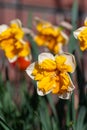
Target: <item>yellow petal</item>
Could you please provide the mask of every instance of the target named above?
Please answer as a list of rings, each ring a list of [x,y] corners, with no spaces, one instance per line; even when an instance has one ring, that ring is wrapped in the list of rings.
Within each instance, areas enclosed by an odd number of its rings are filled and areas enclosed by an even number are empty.
[[[57,37],[57,42],[62,44],[66,44],[68,41],[68,37],[65,33],[61,31],[59,35]]]
[[[67,71],[73,73],[74,72],[76,67],[76,63],[74,55],[73,55],[69,53],[64,53],[60,55],[63,56],[66,58],[65,65],[67,65],[71,67],[70,70]]]
[[[36,41],[37,45],[41,46],[44,45],[44,44],[46,40],[44,36],[42,35],[38,35],[34,37],[35,43]]]
[[[19,50],[18,56],[25,57],[25,56],[28,56],[28,54],[30,54],[30,49],[29,49],[29,46],[28,43],[25,44],[23,45],[21,45],[19,44],[19,45],[17,44],[17,47],[19,47],[19,49],[21,49],[21,50]],[[21,47],[21,48],[20,48]]]
[[[72,66],[71,66],[67,64],[65,64],[67,59],[66,58],[66,57],[61,54],[60,55],[56,55],[55,58],[57,69],[58,70],[61,72],[72,72]]]
[[[86,16],[84,23],[85,26],[87,26],[87,18]]]
[[[60,73],[60,93],[62,93],[64,91],[68,91],[68,87],[70,86],[70,79],[68,74],[66,73]]]
[[[81,27],[74,31],[73,34],[76,39],[78,39],[78,37],[80,33],[81,32],[87,27],[84,26],[82,27]]]
[[[61,79],[60,77],[61,81],[60,85],[62,85],[60,88],[60,90],[58,94],[59,98],[65,99],[69,99],[72,93],[72,92],[74,89],[75,88],[68,73],[65,73],[61,74]]]
[[[49,27],[51,24],[48,22],[41,19],[37,17],[36,16],[34,20],[36,21],[34,21],[36,25],[36,28],[40,33],[44,27]]]
[[[48,93],[46,92],[52,91],[52,90],[55,86],[55,81],[53,80],[48,76],[49,77],[45,77],[41,79],[43,80],[38,81],[38,86],[37,86],[39,90],[43,91],[43,93]]]
[[[50,59],[46,59],[41,63],[39,64],[42,69],[51,71],[56,69],[56,65],[55,61],[54,61]]]
[[[60,89],[60,85],[59,81],[57,82],[55,82],[55,86],[52,91],[53,94],[58,94],[58,93]]]

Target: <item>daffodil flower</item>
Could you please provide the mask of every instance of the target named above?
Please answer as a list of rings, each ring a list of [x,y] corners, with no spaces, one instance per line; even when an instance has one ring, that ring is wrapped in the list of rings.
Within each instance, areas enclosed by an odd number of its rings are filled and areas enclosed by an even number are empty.
[[[87,17],[84,22],[84,26],[81,27],[74,31],[74,37],[79,40],[80,44],[80,48],[82,51],[87,50]]]
[[[0,25],[0,49],[2,49],[5,53],[5,54],[9,61],[10,62],[12,63],[18,60],[19,61],[18,59],[22,58],[24,59],[28,59],[29,63],[28,65],[30,64],[30,60],[31,56],[30,50],[29,43],[23,40],[24,36],[24,32],[22,28],[22,24],[20,20],[18,19],[14,20],[11,21],[9,26],[4,24],[2,25]]]
[[[71,94],[74,89],[75,88],[69,75],[69,73],[73,73],[75,69],[76,63],[75,64],[75,59],[73,55],[68,53],[65,53],[58,55],[53,56],[51,53],[41,53],[38,58],[38,61],[31,64],[26,70],[27,73],[32,79],[37,81],[37,93],[41,96],[43,96],[51,92],[54,94],[56,94],[60,97],[59,98],[65,99],[69,99]]]
[[[62,51],[62,46],[68,43],[68,36],[62,31],[61,27],[58,27],[54,26],[50,23],[41,19],[37,18],[35,20],[36,26],[36,30],[37,28],[38,33],[34,38],[34,39],[39,46],[46,46],[49,50],[55,54],[60,53],[62,53],[63,49]]]

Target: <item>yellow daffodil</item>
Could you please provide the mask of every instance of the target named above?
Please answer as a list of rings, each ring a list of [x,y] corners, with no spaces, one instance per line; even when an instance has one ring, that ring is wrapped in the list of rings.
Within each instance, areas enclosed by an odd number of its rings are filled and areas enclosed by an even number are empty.
[[[29,62],[30,64],[30,59],[31,55],[30,52],[30,48],[29,43],[23,40],[24,34],[24,30],[23,32],[21,21],[18,19],[14,20],[11,21],[9,26],[4,24],[2,25],[0,25],[0,49],[2,49],[5,53],[6,56],[11,63],[14,62],[19,58],[19,59],[22,58],[24,59],[29,58]]]
[[[80,44],[80,48],[82,51],[87,50],[87,17],[84,22],[84,26],[81,27],[74,31],[74,34],[75,38],[79,40]]]
[[[42,96],[51,92],[54,94],[56,94],[61,98],[65,99],[69,99],[70,96],[74,88],[74,86],[72,82],[68,73],[73,73],[75,69],[75,59],[73,55],[68,53],[65,53],[58,55],[53,56],[51,53],[41,53],[38,58],[38,61],[31,64],[26,70],[27,74],[33,79],[37,81],[37,93]]]
[[[62,51],[62,46],[66,44],[67,42],[68,44],[68,36],[62,31],[60,27],[53,26],[52,24],[46,21],[42,20],[38,18],[35,19],[36,24],[36,28],[38,32],[38,33],[34,38],[34,39],[39,46],[46,46],[49,50],[55,54],[63,52]]]

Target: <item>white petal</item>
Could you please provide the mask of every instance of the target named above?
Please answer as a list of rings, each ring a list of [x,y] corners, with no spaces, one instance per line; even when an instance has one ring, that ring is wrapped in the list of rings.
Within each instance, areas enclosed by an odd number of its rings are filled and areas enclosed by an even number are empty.
[[[68,92],[62,93],[64,94],[58,94],[58,97],[62,99],[69,99],[72,93],[72,92],[75,88],[75,87],[68,73],[67,74],[70,80],[70,86],[68,86]]]
[[[76,63],[74,55],[73,55],[69,53],[62,53],[64,54],[60,54],[66,57],[66,61],[65,64],[68,65],[72,66],[72,72],[70,73],[73,73],[74,72],[76,67]]]
[[[67,35],[62,31],[61,30],[61,35],[66,39],[66,43],[68,43],[69,39]]]
[[[44,96],[45,95],[42,91],[37,88],[37,94],[41,96]]]
[[[58,54],[62,54],[63,52],[63,48],[62,50],[63,44],[62,43],[58,43],[59,50]]]
[[[86,28],[87,28],[87,27],[83,26],[84,27],[81,27],[74,31],[73,34],[76,39],[78,39],[78,36],[80,32]]]
[[[43,20],[38,17],[35,17],[34,20],[36,23],[37,24]]]
[[[27,56],[23,58],[27,61],[29,61],[29,57]]]
[[[18,40],[23,44],[25,45],[27,43],[22,39]]]
[[[43,96],[49,94],[51,92],[53,91],[51,90],[49,90],[49,91],[45,93],[39,89],[38,88],[38,81],[37,83],[37,94],[41,96]]]
[[[32,72],[34,68],[35,64],[35,62],[31,64],[30,64],[25,71],[26,71],[26,73],[31,77],[29,78],[34,79],[34,76],[32,76]]]
[[[40,63],[44,61],[42,60],[49,59],[55,60],[54,56],[50,53],[41,53],[38,57],[38,62]]]
[[[64,99],[70,99],[70,97],[72,93],[73,92],[67,92],[63,94],[59,94],[61,95],[58,94],[58,95],[59,98]]]
[[[26,27],[22,28],[22,29],[26,35],[27,34],[28,34],[34,38],[35,36],[34,32],[30,29],[28,28],[24,28]]]
[[[24,58],[26,61],[31,61],[32,59],[32,55],[30,54]]]
[[[8,26],[4,24],[3,24],[1,25],[0,26],[0,34],[6,30],[7,30]]]
[[[20,20],[19,19],[15,19],[13,20],[9,23],[14,24],[14,23],[17,24],[21,29],[22,25],[22,24]]]
[[[16,55],[15,57],[11,59],[9,57],[8,59],[10,63],[12,63],[16,61],[18,57]]]
[[[75,88],[75,87],[68,73],[66,74],[68,75],[70,82],[70,87],[69,85],[68,90],[69,92],[74,90]]]
[[[69,30],[72,30],[72,25],[69,23],[65,21],[61,21],[59,25]]]

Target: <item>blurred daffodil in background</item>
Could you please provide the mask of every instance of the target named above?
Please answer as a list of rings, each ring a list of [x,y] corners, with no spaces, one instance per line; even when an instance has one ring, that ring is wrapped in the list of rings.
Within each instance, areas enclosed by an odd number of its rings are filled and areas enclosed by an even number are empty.
[[[82,51],[87,50],[87,16],[84,21],[84,26],[81,27],[74,31],[74,35],[76,39],[78,39],[80,44],[80,48]]]
[[[63,54],[53,56],[51,53],[41,53],[38,57],[38,61],[31,64],[26,70],[27,74],[33,79],[37,81],[37,93],[42,96],[47,94],[51,92],[54,94],[57,94],[60,98],[65,99],[69,99],[71,94],[75,87],[74,86],[68,73],[73,73],[75,69],[76,65],[74,56],[72,54],[68,53],[61,53]]]
[[[15,63],[13,64],[17,63],[17,64],[20,68],[21,69],[26,69],[26,68],[30,63],[31,57],[31,53],[29,43],[24,40],[23,37],[24,39],[24,34],[25,34],[22,28],[22,24],[20,20],[18,19],[14,19],[16,20],[12,20],[9,25],[10,26],[3,24],[4,25],[0,25],[0,49],[2,49],[5,53],[5,54],[8,59],[10,63]]]
[[[63,28],[52,25],[51,23],[43,20],[37,17],[35,19],[35,24],[37,32],[37,34],[34,38],[35,42],[36,40],[37,45],[41,46],[45,46],[46,47],[54,54],[62,53],[63,52],[62,47],[66,44],[68,43],[68,36],[63,32]]]

